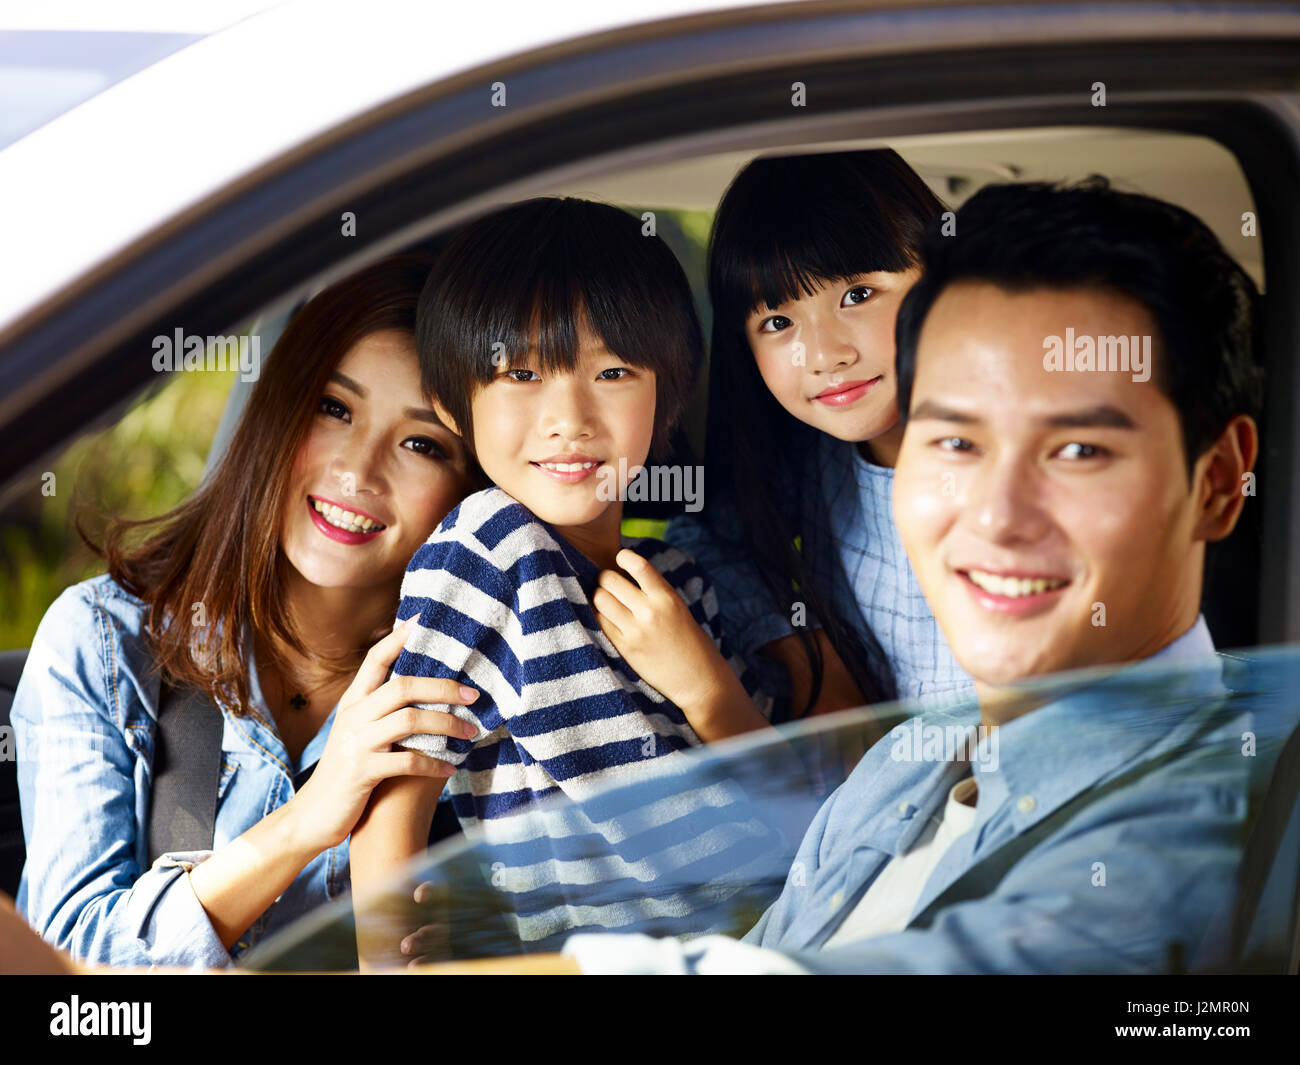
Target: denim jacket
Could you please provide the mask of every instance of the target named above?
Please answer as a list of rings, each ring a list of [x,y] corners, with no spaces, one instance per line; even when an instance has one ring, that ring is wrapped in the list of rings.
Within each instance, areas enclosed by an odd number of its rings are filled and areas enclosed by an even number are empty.
[[[1192,965],[1212,963],[1220,944],[1210,930],[1219,928],[1234,883],[1249,804],[1249,759],[1242,756],[1242,736],[1268,723],[1230,709],[1220,727],[1197,742],[1196,753],[1176,760],[1090,807],[1023,857],[989,895],[946,907],[928,928],[913,927],[823,949],[891,858],[907,853],[966,768],[956,761],[899,758],[893,732],[877,743],[822,808],[808,829],[779,898],[740,942],[723,936],[658,940],[642,935],[574,935],[564,947],[586,973],[958,973],[1161,972],[1169,963],[1169,944],[1182,943]],[[1154,715],[1143,702],[1116,701],[1105,684],[1049,703],[1000,727],[998,759],[972,766],[978,785],[975,824],[946,851],[913,908],[913,920],[965,872],[1085,790],[1188,742],[1201,719],[1212,719],[1225,691],[1205,621],[1201,617],[1187,633],[1146,661],[1157,668],[1186,658],[1193,665],[1181,676],[1160,679],[1166,710]],[[973,703],[927,715],[929,725],[975,725],[980,717]]]
[[[347,841],[319,854],[227,952],[190,885],[188,869],[213,854],[211,850],[168,853],[148,867],[147,832],[159,691],[144,636],[147,607],[105,575],[72,586],[53,603],[38,628],[11,710],[27,856],[16,907],[47,941],[88,962],[121,966],[227,967],[253,944],[350,888]],[[251,715],[237,716],[226,706],[213,848],[224,846],[291,798],[325,748],[335,709],[295,763],[290,760],[264,701],[250,655]]]

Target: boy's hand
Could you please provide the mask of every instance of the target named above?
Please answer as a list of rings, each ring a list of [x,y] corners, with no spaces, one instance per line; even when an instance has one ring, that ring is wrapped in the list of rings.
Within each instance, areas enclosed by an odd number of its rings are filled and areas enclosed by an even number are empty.
[[[616,562],[632,579],[614,570],[602,570],[592,600],[599,626],[620,654],[643,679],[681,709],[702,739],[716,738],[710,725],[722,709],[743,715],[748,728],[765,724],[710,636],[692,616],[688,605],[647,559],[626,548],[616,556]],[[734,729],[734,721],[723,730],[729,735],[747,728]]]

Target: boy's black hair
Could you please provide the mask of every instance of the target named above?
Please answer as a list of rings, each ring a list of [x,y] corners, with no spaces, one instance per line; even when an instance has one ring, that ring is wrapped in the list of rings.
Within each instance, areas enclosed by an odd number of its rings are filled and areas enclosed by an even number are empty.
[[[1152,379],[1177,409],[1189,478],[1196,461],[1238,413],[1259,419],[1263,394],[1263,374],[1259,340],[1257,287],[1204,223],[1184,209],[1147,196],[1113,189],[1104,177],[1096,175],[1076,184],[1025,183],[988,186],[980,190],[957,212],[953,236],[932,228],[922,244],[923,276],[904,298],[896,323],[898,396],[901,415],[907,418],[915,372],[917,344],[924,321],[942,290],[958,281],[989,282],[1011,291],[1098,286],[1125,293],[1145,306],[1158,323]]]
[[[903,272],[918,263],[921,238],[945,206],[895,151],[882,149],[757,159],[740,172],[727,191],[715,217],[709,252],[709,289],[714,315],[711,352],[708,451],[710,481],[726,489],[739,519],[735,548],[755,562],[766,586],[788,617],[797,601],[818,620],[869,702],[892,699],[897,692],[889,669],[868,666],[886,659],[871,631],[835,616],[829,588],[817,588],[794,541],[803,534],[805,484],[802,472],[820,433],[786,411],[765,386],[743,330],[752,311],[811,295],[825,284],[872,271]],[[802,627],[796,629],[814,677],[810,700],[796,715],[809,710],[820,692],[823,670],[819,649]]]
[[[473,455],[472,395],[501,371],[524,360],[535,342],[542,371],[572,371],[578,362],[578,325],[583,319],[608,348],[630,365],[654,370],[657,384],[653,454],[659,454],[682,411],[703,360],[703,339],[687,279],[675,256],[659,237],[643,235],[641,220],[614,206],[580,199],[540,197],[514,204],[471,222],[456,233],[439,256],[419,297],[416,337],[423,388],[437,398],[455,420]]]

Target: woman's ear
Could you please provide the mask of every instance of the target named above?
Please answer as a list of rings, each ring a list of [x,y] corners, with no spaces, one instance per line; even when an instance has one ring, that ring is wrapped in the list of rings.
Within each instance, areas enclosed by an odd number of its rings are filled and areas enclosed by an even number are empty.
[[[455,434],[463,438],[464,434],[454,419],[436,397],[433,397],[431,401],[433,409],[441,422]]]
[[[1200,504],[1196,532],[1197,538],[1212,541],[1222,540],[1232,532],[1240,515],[1246,495],[1254,495],[1254,478],[1253,469],[1258,453],[1258,431],[1254,420],[1246,415],[1238,415],[1230,421],[1219,438],[1198,460],[1196,470]]]

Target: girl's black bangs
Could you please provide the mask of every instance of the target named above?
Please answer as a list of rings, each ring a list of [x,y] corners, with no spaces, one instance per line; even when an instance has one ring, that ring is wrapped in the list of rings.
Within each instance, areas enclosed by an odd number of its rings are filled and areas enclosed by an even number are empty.
[[[748,225],[742,233],[722,233],[714,246],[711,294],[716,314],[739,324],[753,312],[811,296],[828,283],[871,272],[904,272],[916,262],[900,246],[892,226],[870,225],[860,209],[841,215],[840,225],[831,225],[824,212],[808,212],[771,221],[766,225]]]

